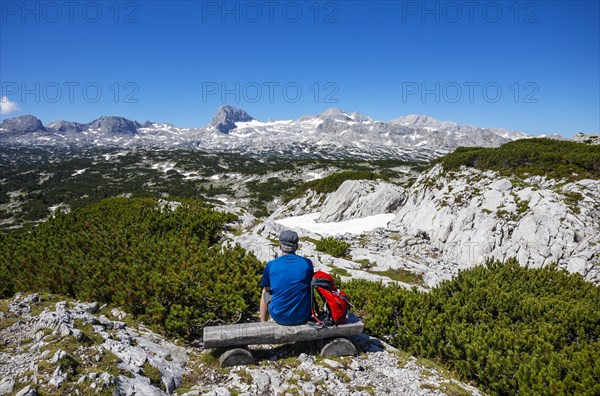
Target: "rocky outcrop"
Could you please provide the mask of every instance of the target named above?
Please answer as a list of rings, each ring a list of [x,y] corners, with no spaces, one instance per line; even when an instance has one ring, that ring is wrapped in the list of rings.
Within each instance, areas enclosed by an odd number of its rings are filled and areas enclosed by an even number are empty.
[[[114,134],[133,135],[137,134],[137,128],[143,126],[136,121],[132,121],[122,117],[108,116],[103,116],[87,124],[87,128],[104,134]]]
[[[419,234],[428,236],[424,243],[439,249],[439,260],[457,269],[469,267],[483,261],[487,257],[503,259],[515,256],[523,266],[542,267],[556,262],[560,267],[580,274],[590,281],[600,282],[600,269],[598,263],[600,253],[600,180],[583,180],[569,183],[535,177],[524,180],[512,180],[499,176],[492,171],[484,172],[473,169],[466,169],[454,174],[445,174],[440,164],[421,175],[409,191],[407,200],[389,225],[390,231],[411,237]]]
[[[318,346],[311,342],[286,346],[266,345],[253,347],[255,355],[261,362],[254,366],[220,369],[210,362],[210,352],[200,347],[180,347],[136,323],[124,312],[115,308],[110,310],[95,303],[57,301],[36,294],[27,296],[17,294],[13,300],[0,300],[0,346],[0,395],[33,396],[39,394],[98,394],[160,396],[175,394],[188,396],[205,395],[257,395],[312,394],[333,395],[401,394],[410,396],[423,395],[441,395],[450,387],[461,390],[462,394],[480,395],[477,389],[453,379],[430,364],[425,364],[377,339],[363,334],[352,339],[362,354],[343,358],[322,358],[318,356]],[[186,382],[182,389],[182,377]]]
[[[160,396],[170,394],[180,385],[188,358],[186,349],[176,345],[141,326],[132,327],[123,322],[109,317],[125,319],[126,313],[116,309],[105,315],[97,303],[85,303],[47,300],[36,294],[25,297],[17,294],[10,303],[8,312],[1,312],[3,324],[0,328],[0,345],[4,346],[0,353],[0,396],[3,390],[26,392],[21,394],[53,393],[60,389],[61,394],[68,394],[76,389],[87,390],[87,394],[97,393],[105,389],[119,395],[143,394]],[[150,370],[155,373],[150,380]]]
[[[364,180],[348,180],[343,182],[336,192],[329,195],[325,201],[318,222],[335,222],[365,217],[379,214],[395,212],[403,202],[404,198],[404,190],[400,187],[387,182]]]
[[[242,109],[238,109],[228,105],[220,107],[217,111],[210,124],[222,133],[227,133],[232,129],[236,128],[236,122],[246,122],[254,120],[250,115],[243,110]]]
[[[308,190],[307,193],[297,198],[291,200],[285,204],[278,207],[269,217],[269,219],[278,219],[284,217],[304,215],[305,214],[320,211],[323,206],[327,196],[326,194],[318,193],[312,190]]]
[[[600,143],[600,136],[598,135],[588,134],[582,133],[578,133],[573,136],[571,140],[576,141],[574,142],[585,143],[595,145],[599,145]]]
[[[37,118],[32,115],[25,115],[6,119],[0,124],[0,132],[5,133],[28,133],[42,131],[40,132],[45,132],[46,130],[41,121]]]
[[[443,395],[452,388],[466,395],[480,395],[479,390],[453,379],[445,378],[443,373],[434,367],[425,367],[414,358],[402,354],[396,349],[376,339],[363,335],[353,339],[363,352],[360,356],[331,359],[316,357],[313,352],[290,356],[289,352],[281,348],[276,359],[282,359],[286,363],[273,362],[277,368],[270,364],[251,367],[241,367],[222,377],[211,373],[217,370],[208,368],[206,376],[212,379],[210,384],[202,383],[195,386],[197,390],[193,390],[183,396],[207,395],[213,396],[238,394],[246,396],[255,395],[333,395],[337,396],[396,395],[410,396],[421,395]],[[229,391],[233,389],[235,393]]]
[[[62,133],[79,133],[85,131],[87,128],[87,124],[80,123],[68,121],[58,121],[47,124],[46,129],[51,130]]]
[[[482,263],[488,258],[507,259],[515,256],[523,266],[542,267],[556,263],[559,267],[581,275],[590,282],[600,283],[600,180],[581,180],[577,181],[555,180],[537,176],[524,179],[504,177],[495,172],[463,167],[459,172],[447,173],[438,165],[419,176],[411,187],[404,189],[395,185],[379,181],[345,181],[336,192],[325,195],[310,191],[279,208],[263,224],[257,225],[247,239],[240,240],[243,246],[256,252],[264,260],[272,259],[277,252],[263,238],[275,238],[283,228],[283,218],[315,214],[318,221],[339,227],[336,235],[352,245],[348,253],[351,260],[335,259],[309,249],[305,253],[316,263],[333,268],[342,268],[353,278],[366,278],[377,272],[384,272],[390,269],[408,271],[423,280],[417,284],[431,287],[456,275],[458,271]],[[343,221],[391,211],[395,216],[386,226],[357,235],[344,230]],[[305,238],[317,240],[322,237],[308,221],[299,221],[295,229]]]

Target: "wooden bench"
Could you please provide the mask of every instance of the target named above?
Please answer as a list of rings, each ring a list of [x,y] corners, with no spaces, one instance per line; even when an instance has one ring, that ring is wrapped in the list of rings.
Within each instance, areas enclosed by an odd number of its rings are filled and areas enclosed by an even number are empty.
[[[323,340],[323,346],[321,350],[321,356],[345,356],[357,354],[355,346],[347,337],[359,335],[363,331],[364,325],[357,317],[351,314],[345,324],[331,327],[322,327],[310,324],[306,324],[291,326],[284,326],[272,321],[266,322],[256,322],[230,325],[205,327],[203,334],[203,344],[205,348],[222,348],[226,349],[221,355],[219,359],[221,367],[254,364],[254,358],[246,346],[261,344],[281,344],[302,341],[310,341]]]

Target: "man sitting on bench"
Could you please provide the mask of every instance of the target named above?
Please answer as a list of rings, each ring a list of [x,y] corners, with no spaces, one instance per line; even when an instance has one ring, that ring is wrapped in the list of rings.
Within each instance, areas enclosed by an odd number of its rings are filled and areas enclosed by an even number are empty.
[[[260,318],[263,322],[269,320],[269,314],[280,325],[296,325],[305,323],[311,318],[311,281],[314,271],[313,264],[309,259],[296,255],[299,240],[297,232],[286,230],[280,234],[279,239],[282,256],[268,262],[263,273],[260,285],[263,289],[260,305]]]

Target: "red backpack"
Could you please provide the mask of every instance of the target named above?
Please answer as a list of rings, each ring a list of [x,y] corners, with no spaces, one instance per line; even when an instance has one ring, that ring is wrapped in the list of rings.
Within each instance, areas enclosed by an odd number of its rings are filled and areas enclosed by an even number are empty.
[[[311,308],[313,319],[319,324],[327,326],[332,326],[344,323],[348,317],[351,305],[345,292],[337,289],[333,277],[329,274],[323,271],[318,271],[314,273],[311,283]],[[323,309],[319,309],[319,304],[316,300],[315,295],[315,290],[324,302]]]

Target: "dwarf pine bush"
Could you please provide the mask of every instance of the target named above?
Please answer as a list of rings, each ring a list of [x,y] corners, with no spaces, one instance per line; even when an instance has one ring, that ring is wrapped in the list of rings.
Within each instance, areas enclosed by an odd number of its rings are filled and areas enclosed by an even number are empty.
[[[505,175],[530,176],[539,175],[557,179],[577,180],[585,178],[591,178],[596,179],[600,177],[600,146],[567,141],[561,141],[545,138],[533,138],[516,140],[495,148],[467,147],[459,147],[453,152],[433,161],[442,164],[446,170],[457,170],[462,166],[473,167],[484,170],[493,170]]]
[[[350,244],[344,241],[338,240],[333,237],[328,237],[320,239],[316,243],[316,250],[327,253],[334,257],[340,257],[345,256],[350,246]]]
[[[465,379],[473,381],[490,394],[501,395],[596,395],[600,393],[600,288],[584,281],[581,276],[554,268],[528,269],[520,266],[516,260],[511,259],[506,262],[489,261],[484,265],[460,272],[456,278],[442,283],[428,292],[422,292],[360,280],[353,280],[342,285],[359,313],[363,313],[366,330],[369,334],[385,339],[394,345],[417,355],[435,359],[442,362]]]
[[[147,323],[156,325],[171,333],[186,337],[200,336],[203,325],[231,322],[246,318],[253,314],[260,297],[258,287],[263,264],[239,246],[228,248],[217,244],[224,226],[235,219],[234,215],[215,211],[201,201],[189,200],[173,211],[165,208],[161,209],[153,199],[111,198],[65,215],[60,214],[27,233],[0,234],[0,291],[3,297],[8,297],[15,293],[32,291],[53,293],[120,306]]]

